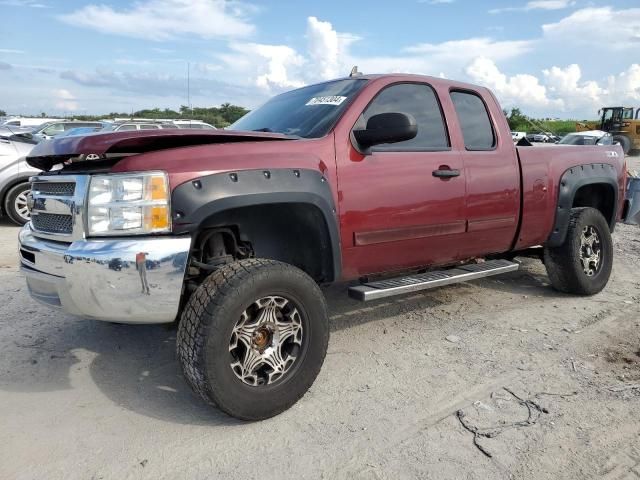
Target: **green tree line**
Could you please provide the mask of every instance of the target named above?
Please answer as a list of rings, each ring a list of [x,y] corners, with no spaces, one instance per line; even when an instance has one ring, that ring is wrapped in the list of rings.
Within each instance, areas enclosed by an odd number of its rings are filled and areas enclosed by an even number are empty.
[[[219,128],[223,128],[231,124],[250,111],[246,108],[228,103],[224,103],[218,107],[190,107],[182,105],[178,111],[167,108],[163,109],[158,108],[141,110],[130,113],[114,112],[104,115],[75,115],[69,118],[87,121],[98,120],[108,118],[137,118],[160,119],[173,119],[177,120],[182,119],[200,120]]]
[[[561,136],[576,131],[576,120],[554,120],[538,119],[526,116],[518,107],[513,107],[510,112],[504,111],[505,116],[512,131],[537,132],[539,131],[550,132]]]

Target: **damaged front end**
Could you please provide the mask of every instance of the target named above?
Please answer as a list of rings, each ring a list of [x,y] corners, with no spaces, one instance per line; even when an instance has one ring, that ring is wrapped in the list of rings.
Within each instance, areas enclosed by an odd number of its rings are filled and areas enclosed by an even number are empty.
[[[227,143],[294,140],[294,137],[277,133],[231,131],[223,130],[202,131],[187,129],[164,129],[155,131],[148,130],[101,133],[79,136],[64,137],[42,142],[35,146],[27,158],[27,163],[33,167],[46,172],[61,169],[66,173],[82,171],[107,171],[123,158],[143,153],[184,147]]]

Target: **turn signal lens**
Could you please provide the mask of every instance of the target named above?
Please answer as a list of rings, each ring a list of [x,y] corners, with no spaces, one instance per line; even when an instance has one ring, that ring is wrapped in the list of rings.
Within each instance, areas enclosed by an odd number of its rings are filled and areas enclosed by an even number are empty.
[[[149,185],[150,195],[152,200],[166,200],[168,197],[168,187],[166,179],[164,176],[153,176],[149,178]]]
[[[145,216],[145,226],[148,231],[161,231],[165,230],[169,227],[170,221],[169,210],[167,206],[153,206],[148,209]]]

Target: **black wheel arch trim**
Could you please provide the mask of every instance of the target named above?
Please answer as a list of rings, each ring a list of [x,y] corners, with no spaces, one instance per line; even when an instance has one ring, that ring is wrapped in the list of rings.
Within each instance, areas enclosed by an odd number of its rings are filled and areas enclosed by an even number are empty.
[[[546,245],[550,247],[558,247],[564,243],[569,225],[570,214],[577,191],[585,185],[602,184],[612,187],[614,198],[613,213],[608,222],[612,233],[615,227],[618,208],[619,196],[618,174],[616,169],[613,165],[604,163],[595,163],[575,166],[566,170],[561,177],[557,199],[555,220],[553,229],[547,240]]]
[[[204,222],[213,215],[232,209],[265,204],[288,204],[292,203],[307,204],[317,207],[324,217],[332,249],[333,280],[340,279],[342,266],[339,230],[335,204],[329,183],[324,175],[319,171],[310,169],[276,168],[277,169],[240,170],[232,172],[218,173],[195,178],[176,187],[172,193],[172,214],[175,234],[187,233],[194,235],[200,231]]]

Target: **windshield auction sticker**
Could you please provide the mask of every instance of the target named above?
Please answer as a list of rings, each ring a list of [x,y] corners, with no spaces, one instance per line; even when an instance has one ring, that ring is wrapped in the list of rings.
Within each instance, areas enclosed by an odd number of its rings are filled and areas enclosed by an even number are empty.
[[[347,97],[343,96],[322,96],[318,97],[314,97],[309,100],[306,104],[307,106],[314,105],[339,105],[345,101]]]

